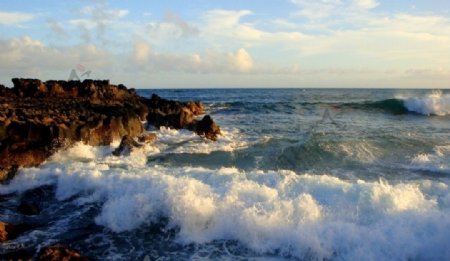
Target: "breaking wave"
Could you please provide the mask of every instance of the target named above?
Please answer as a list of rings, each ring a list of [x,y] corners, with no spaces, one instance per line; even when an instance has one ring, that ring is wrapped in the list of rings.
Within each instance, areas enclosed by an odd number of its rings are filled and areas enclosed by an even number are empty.
[[[93,222],[115,233],[122,233],[158,223],[163,219],[167,220],[165,230],[176,229],[176,241],[182,245],[195,244],[200,246],[219,240],[237,242],[257,255],[271,255],[312,260],[334,259],[341,260],[417,260],[422,259],[445,260],[450,258],[450,185],[442,181],[419,180],[396,183],[380,180],[375,182],[358,180],[350,181],[327,175],[314,175],[284,170],[272,171],[253,170],[245,171],[236,168],[172,167],[147,164],[146,157],[160,152],[158,148],[148,146],[133,151],[130,156],[115,157],[110,155],[113,147],[95,147],[79,144],[74,147],[56,154],[45,164],[39,168],[24,169],[8,186],[2,186],[0,192],[24,191],[44,185],[56,186],[55,197],[60,201],[74,200],[80,206],[99,205],[98,213],[92,216]]]
[[[368,110],[380,110],[395,114],[400,114],[415,113],[428,116],[445,116],[450,114],[450,94],[443,94],[442,91],[435,91],[422,97],[394,98],[377,101],[368,101],[356,103],[346,103],[334,106],[338,107]]]

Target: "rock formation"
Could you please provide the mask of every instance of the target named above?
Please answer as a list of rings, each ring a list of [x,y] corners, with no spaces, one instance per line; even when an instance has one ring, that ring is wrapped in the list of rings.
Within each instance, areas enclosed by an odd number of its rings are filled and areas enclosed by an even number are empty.
[[[16,236],[17,238],[18,232],[16,226],[12,224],[7,223],[0,221],[0,242],[4,242],[15,238]]]
[[[54,244],[56,245],[49,246],[42,249],[38,255],[37,259],[35,260],[40,261],[62,261],[60,260],[69,261],[87,261],[90,259],[86,257],[81,255],[75,251],[64,246],[60,244]]]
[[[154,94],[150,99],[138,96],[133,89],[128,89],[122,85],[111,85],[108,80],[60,81],[49,81],[43,82],[37,79],[25,79],[13,78],[14,88],[7,88],[0,84],[0,182],[5,182],[14,176],[18,167],[30,167],[39,165],[58,149],[79,141],[92,145],[106,145],[127,135],[132,138],[143,133],[142,121],[147,120],[149,125],[153,125],[158,128],[163,126],[176,129],[187,128],[208,139],[215,140],[220,133],[220,129],[209,116],[205,116],[201,121],[194,118],[199,115],[204,113],[204,105],[199,102],[182,102],[167,100]]]
[[[148,107],[148,112],[147,119],[148,123],[158,128],[162,126],[178,129],[186,128],[191,130],[202,136],[215,141],[220,133],[220,129],[214,122],[208,114],[203,119],[199,121],[194,117],[204,113],[204,107],[202,103],[198,102],[182,102],[167,100],[162,98],[157,95],[153,94],[151,99],[146,99],[145,102]]]
[[[82,82],[78,81],[50,81],[44,82],[34,79],[18,79],[13,79],[14,86],[11,90],[0,86],[0,93],[4,94],[0,98],[0,180],[8,179],[14,175],[14,166],[30,167],[39,165],[57,149],[74,142],[81,141],[93,145],[106,145],[117,139],[121,139],[124,135],[137,136],[143,132],[142,120],[146,119],[147,109],[146,105],[141,102],[141,98],[132,90],[128,90],[123,86],[110,85],[108,81],[100,81],[86,80]]]
[[[75,142],[81,141],[91,145],[108,145],[114,140],[121,139],[121,144],[112,154],[121,155],[144,144],[156,141],[156,133],[144,133],[142,121],[147,121],[149,125],[179,129],[186,128],[207,139],[216,140],[221,130],[208,114],[200,120],[195,118],[204,113],[204,105],[199,102],[182,102],[167,100],[154,94],[150,99],[138,96],[134,90],[121,85],[112,85],[107,81],[94,80],[74,81],[49,81],[43,82],[37,79],[23,79],[13,78],[14,88],[8,88],[0,84],[0,183],[10,182],[19,168],[37,166],[43,162],[58,149],[68,146]],[[58,244],[41,249],[36,260],[89,260],[62,245]],[[39,202],[41,198],[46,198],[45,192],[37,191],[23,194],[21,203],[13,208],[24,216],[40,215],[42,206]],[[0,242],[12,240],[23,233],[34,228],[32,224],[24,223],[15,225],[0,221]],[[0,257],[9,259],[28,258],[36,254],[35,249],[19,249],[18,251],[7,253]]]

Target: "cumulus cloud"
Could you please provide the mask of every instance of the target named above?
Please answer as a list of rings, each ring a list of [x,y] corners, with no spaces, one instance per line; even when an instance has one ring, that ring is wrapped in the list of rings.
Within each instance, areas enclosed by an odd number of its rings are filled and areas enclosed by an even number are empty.
[[[140,71],[144,71],[148,73],[175,72],[198,74],[229,74],[240,73],[238,74],[250,73],[254,68],[253,58],[251,56],[244,48],[240,48],[234,52],[227,53],[214,50],[205,50],[199,53],[185,54],[160,53],[156,52],[150,52],[149,45],[137,41],[132,59],[134,63],[138,67]]]
[[[99,49],[94,44],[86,44],[73,46],[59,47],[53,47],[45,45],[44,43],[28,36],[19,38],[15,38],[8,40],[0,39],[0,70],[2,70],[2,77],[15,77],[19,76],[26,77],[39,77],[52,71],[64,79],[75,65],[81,63],[92,70],[100,70],[108,67],[111,63],[111,54]]]
[[[229,65],[231,66],[231,70],[245,73],[243,72],[248,72],[252,70],[253,66],[253,59],[250,55],[244,48],[240,48],[236,53],[232,53],[228,55]]]

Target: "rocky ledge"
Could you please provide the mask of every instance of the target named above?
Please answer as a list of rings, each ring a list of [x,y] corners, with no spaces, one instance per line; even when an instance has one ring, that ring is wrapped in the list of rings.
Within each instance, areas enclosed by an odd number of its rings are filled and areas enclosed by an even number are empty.
[[[111,85],[108,80],[61,81],[49,81],[43,82],[37,79],[23,79],[13,78],[13,88],[7,88],[0,84],[0,182],[7,181],[13,177],[18,167],[30,167],[39,165],[57,150],[79,141],[92,145],[108,145],[114,140],[119,140],[125,136],[134,139],[144,132],[143,121],[158,128],[163,126],[178,129],[184,128],[194,131],[199,135],[211,140],[216,140],[220,133],[220,129],[208,114],[201,119],[195,117],[204,114],[204,105],[199,102],[182,102],[167,100],[155,95],[150,98],[141,97],[137,95],[134,89],[128,89],[122,85]],[[140,138],[145,141],[145,136]]]

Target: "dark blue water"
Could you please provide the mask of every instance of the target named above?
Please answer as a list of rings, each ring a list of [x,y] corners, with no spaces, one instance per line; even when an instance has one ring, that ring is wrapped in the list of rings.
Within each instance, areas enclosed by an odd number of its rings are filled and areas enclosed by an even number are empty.
[[[206,106],[206,110],[221,127],[222,133],[217,142],[211,142],[184,130],[148,130],[157,133],[158,140],[125,156],[116,157],[111,154],[118,142],[110,146],[96,147],[80,144],[58,153],[39,168],[25,169],[8,185],[0,185],[0,194],[17,193],[5,199],[0,215],[2,221],[29,221],[38,225],[32,232],[0,246],[0,254],[23,248],[35,249],[56,242],[61,242],[96,260],[450,260],[450,92],[425,90],[308,89],[205,89],[161,90],[138,90],[139,95],[148,96],[155,93],[164,98],[186,101],[200,99]],[[14,209],[21,198],[42,198],[43,214],[29,218],[17,214]]]

